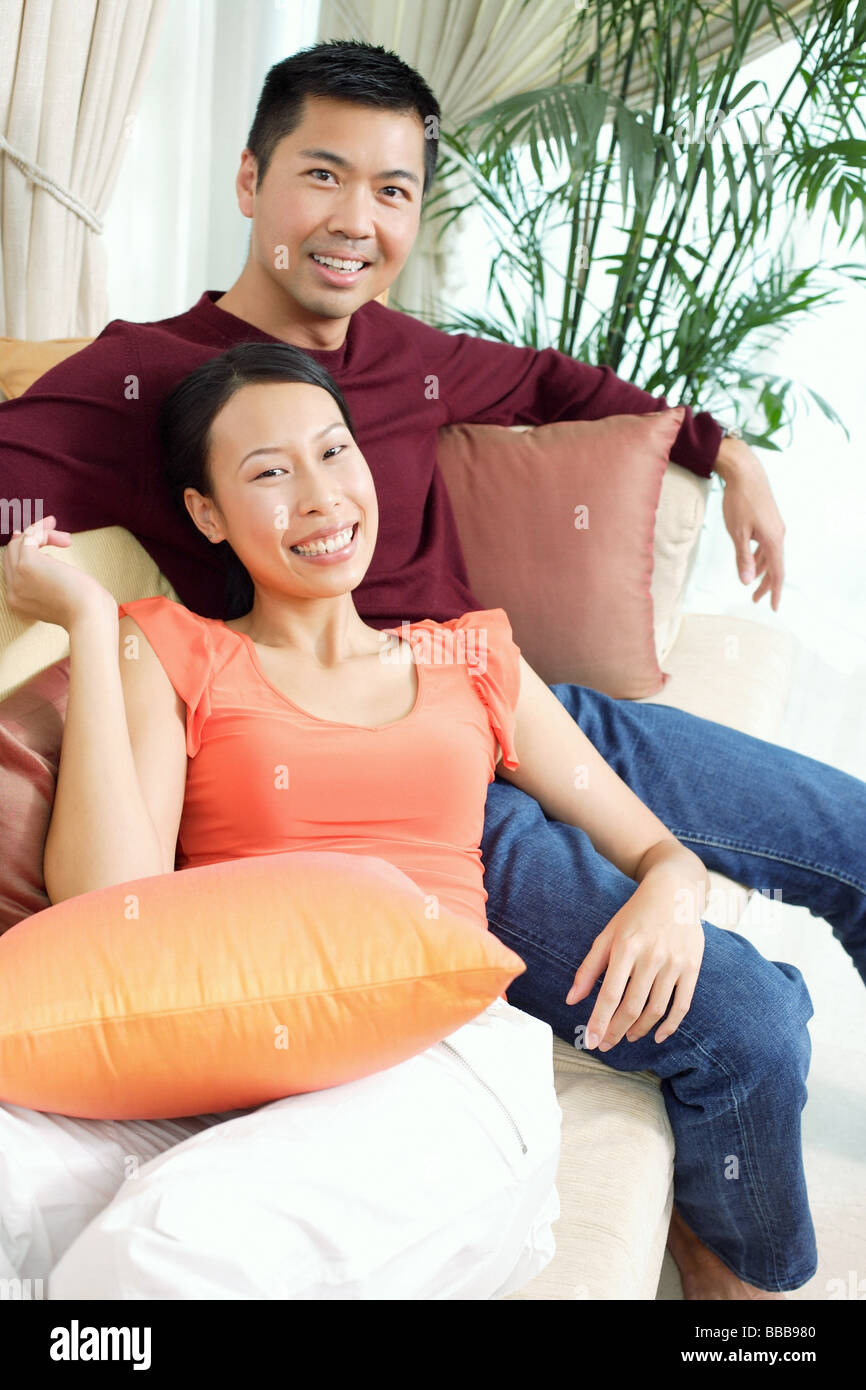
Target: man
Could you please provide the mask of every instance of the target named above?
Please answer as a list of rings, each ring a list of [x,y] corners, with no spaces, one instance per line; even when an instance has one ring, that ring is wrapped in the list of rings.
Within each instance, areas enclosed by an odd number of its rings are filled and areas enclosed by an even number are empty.
[[[238,206],[253,224],[247,262],[228,292],[209,291],[184,315],[144,326],[114,320],[91,346],[54,369],[19,399],[0,407],[3,494],[42,498],[63,530],[123,524],[139,538],[189,606],[206,616],[229,616],[224,605],[225,566],[217,549],[173,510],[161,480],[156,418],[164,394],[199,363],[239,341],[287,341],[307,350],[333,374],[346,397],[377,486],[381,525],[375,558],[355,597],[360,616],[379,628],[428,617],[441,621],[482,606],[471,593],[435,454],[437,427],[450,422],[535,423],[659,409],[664,401],[563,354],[446,335],[373,301],[397,276],[411,249],[436,165],[438,105],[423,80],[392,53],[338,40],[293,55],[268,73],[237,179]],[[490,928],[528,964],[508,997],[572,1042],[590,1022],[610,1066],[658,1073],[676,1141],[675,1212],[669,1239],[689,1297],[751,1298],[798,1287],[814,1273],[816,1256],[802,1169],[799,1127],[809,1055],[810,996],[793,966],[765,961],[741,936],[705,925],[705,953],[690,1010],[673,1035],[656,1044],[651,1031],[668,1010],[635,1028],[647,1002],[628,997],[628,947],[618,934],[617,914],[635,888],[576,827],[548,821],[534,800],[498,777],[489,789],[483,847]],[[772,885],[830,922],[866,978],[866,888],[863,853],[866,786],[836,769],[665,706],[619,702],[589,689],[559,684],[553,691],[622,778],[707,865],[753,887]],[[783,579],[782,524],[758,461],[707,414],[688,411],[671,457],[705,477],[715,468],[726,479],[725,516],[742,573],[762,576],[755,600],[769,590],[776,608]],[[582,962],[577,1004],[565,999]],[[731,1156],[737,1157],[739,1181],[729,1181]]]

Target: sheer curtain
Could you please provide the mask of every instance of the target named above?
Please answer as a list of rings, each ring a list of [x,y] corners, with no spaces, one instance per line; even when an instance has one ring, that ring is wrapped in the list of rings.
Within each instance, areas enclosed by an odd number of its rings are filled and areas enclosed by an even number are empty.
[[[3,0],[0,17],[0,334],[19,338],[82,337],[99,330],[107,319],[105,248],[101,240],[103,217],[117,179],[130,120],[138,105],[168,0]]]
[[[205,289],[226,289],[236,279],[247,257],[250,224],[237,209],[234,181],[264,77],[272,64],[316,40],[319,0],[171,0],[137,117],[131,128],[126,159],[106,221],[105,240],[109,258],[108,286],[109,318],[156,319],[181,312],[197,300]]]

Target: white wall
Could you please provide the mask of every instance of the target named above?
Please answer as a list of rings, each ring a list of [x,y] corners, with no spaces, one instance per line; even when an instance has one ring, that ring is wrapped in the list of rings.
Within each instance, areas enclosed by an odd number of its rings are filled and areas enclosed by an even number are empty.
[[[779,453],[759,451],[786,527],[786,580],[778,613],[773,615],[766,594],[756,606],[749,597],[756,586],[742,586],[734,571],[730,541],[721,514],[721,484],[711,497],[705,534],[691,585],[690,609],[759,619],[793,632],[808,648],[842,676],[866,670],[866,335],[866,287],[849,284],[841,293],[842,302],[801,320],[788,337],[761,361],[768,369],[811,386],[831,404],[848,427],[850,440],[813,405],[797,413],[792,442]],[[863,245],[835,250],[832,230],[822,209],[809,218],[799,215],[794,234],[794,250],[797,266],[830,261],[863,263]],[[771,91],[791,61],[789,44],[745,68],[743,76],[765,78]],[[826,245],[822,253],[821,235],[826,223]]]

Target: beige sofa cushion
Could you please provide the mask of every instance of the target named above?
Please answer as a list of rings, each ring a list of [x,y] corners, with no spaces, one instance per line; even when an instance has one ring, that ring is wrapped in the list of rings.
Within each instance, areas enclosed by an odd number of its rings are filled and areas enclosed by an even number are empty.
[[[654,563],[651,587],[656,650],[659,662],[667,670],[666,660],[678,636],[685,594],[694,566],[705,515],[706,503],[712,484],[710,480],[701,478],[676,463],[669,463],[663,476],[654,534]]]
[[[7,337],[0,337],[0,397],[11,399],[20,395],[42,375],[56,365],[87,345],[92,338],[74,338],[37,341],[20,340]]]
[[[160,594],[177,601],[178,595],[152,559],[131,534],[120,526],[73,534],[69,547],[47,546],[44,550],[63,562],[75,564],[95,577],[120,603]],[[38,671],[66,656],[69,651],[68,633],[61,627],[48,623],[27,621],[11,611],[7,603],[4,567],[0,564],[0,699],[22,684]]]
[[[685,613],[679,616],[676,640],[664,664],[671,677],[663,691],[638,703],[666,704],[772,742],[783,722],[791,688],[797,645],[792,635],[761,623],[722,615]]]

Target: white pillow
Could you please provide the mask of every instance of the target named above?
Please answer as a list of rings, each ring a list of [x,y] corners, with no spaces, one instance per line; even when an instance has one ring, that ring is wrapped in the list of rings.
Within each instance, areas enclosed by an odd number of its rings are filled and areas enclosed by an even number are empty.
[[[555,1252],[551,1224],[560,1214],[555,1182],[559,1153],[561,1113],[554,1088],[551,1027],[500,1000],[445,1040],[401,1064],[339,1087],[282,1099],[212,1126],[146,1163],[67,1249],[48,1278],[48,1299],[491,1299],[514,1291],[545,1267]]]

